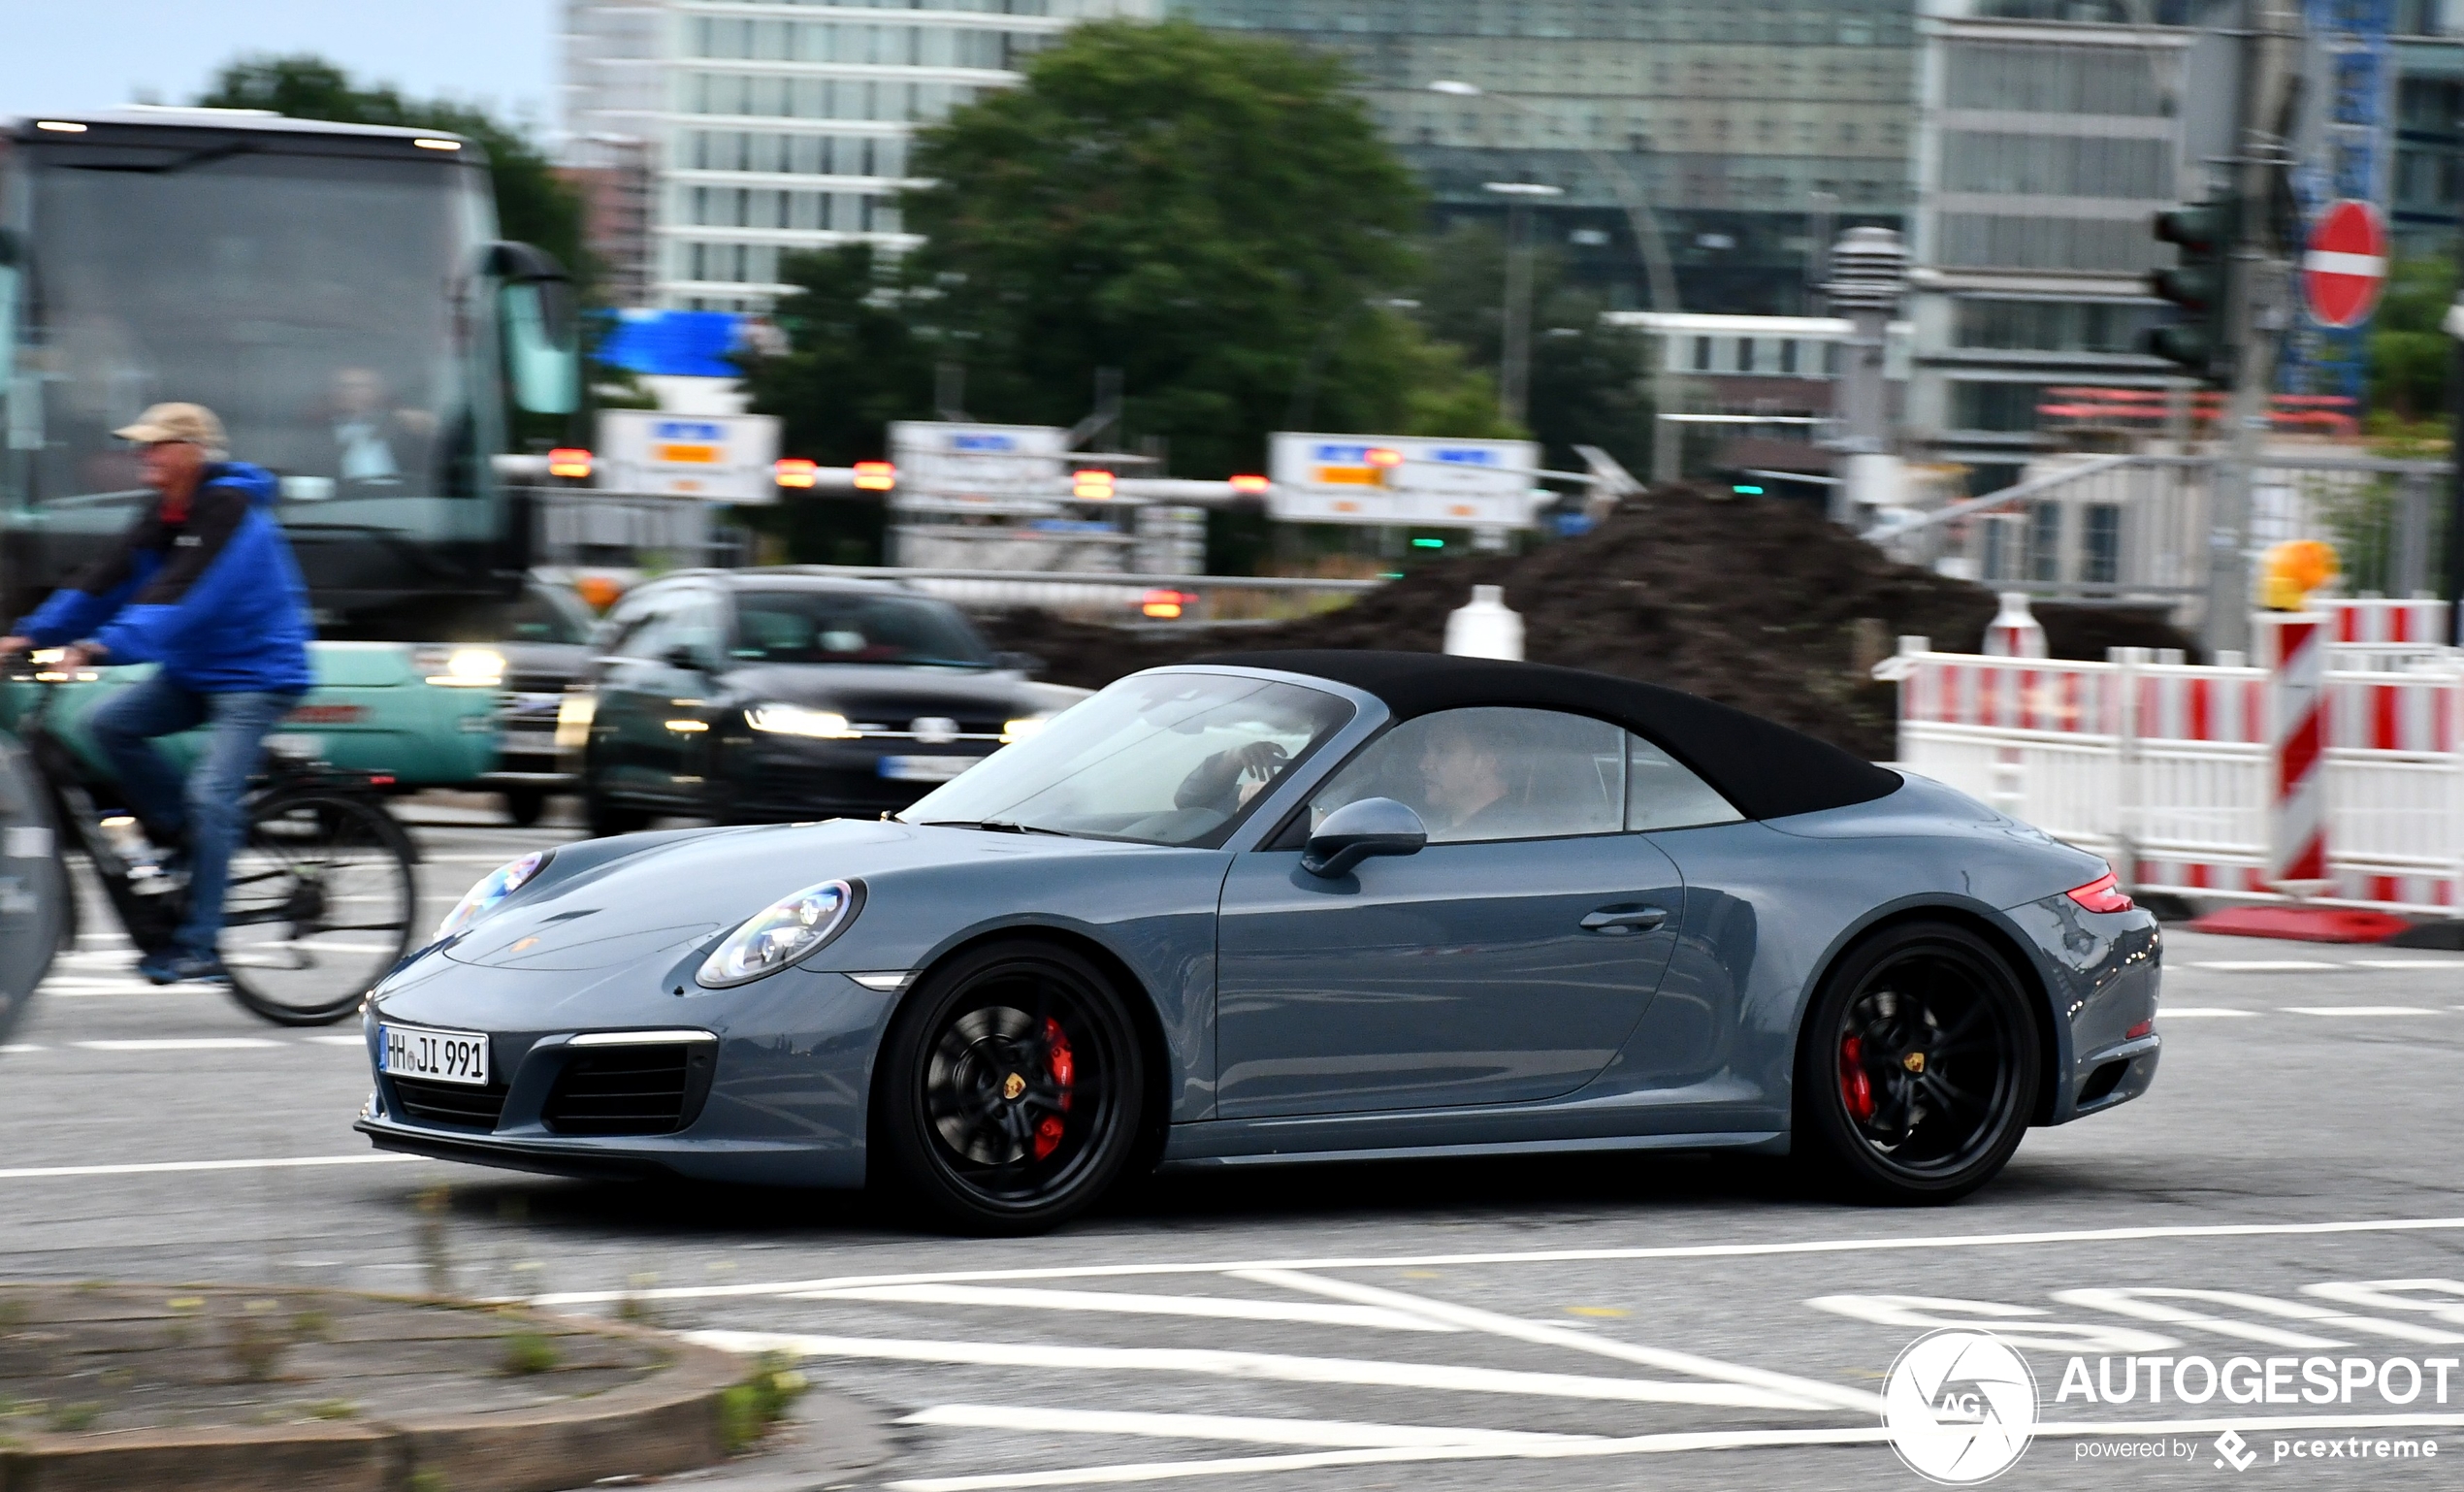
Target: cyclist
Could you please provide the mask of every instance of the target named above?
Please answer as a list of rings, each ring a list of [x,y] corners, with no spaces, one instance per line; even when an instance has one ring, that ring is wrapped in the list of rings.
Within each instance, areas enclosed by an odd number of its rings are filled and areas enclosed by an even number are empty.
[[[0,638],[0,657],[25,648],[72,644],[67,665],[156,663],[156,675],[107,699],[87,716],[87,728],[151,842],[187,861],[188,908],[170,947],[147,953],[139,969],[153,984],[225,980],[217,950],[229,862],[242,827],[240,806],[265,736],[313,682],[306,645],[312,633],[304,581],[272,510],[277,484],[264,468],[227,460],[223,428],[212,411],[192,403],[158,404],[114,435],[140,445],[145,482],[160,495],[124,535],[118,547]],[[150,740],[203,725],[211,730],[185,787]]]

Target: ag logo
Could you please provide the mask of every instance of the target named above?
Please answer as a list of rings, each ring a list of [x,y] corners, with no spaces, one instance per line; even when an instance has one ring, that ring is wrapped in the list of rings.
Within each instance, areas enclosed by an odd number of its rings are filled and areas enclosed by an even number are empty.
[[[1884,1424],[1894,1448],[1909,1468],[1929,1480],[1950,1486],[1986,1482],[2015,1463],[2029,1444],[2038,1417],[2038,1392],[2030,1369],[2015,1349],[1987,1332],[1954,1328],[1929,1332],[1905,1349],[1892,1367],[1885,1386]]]

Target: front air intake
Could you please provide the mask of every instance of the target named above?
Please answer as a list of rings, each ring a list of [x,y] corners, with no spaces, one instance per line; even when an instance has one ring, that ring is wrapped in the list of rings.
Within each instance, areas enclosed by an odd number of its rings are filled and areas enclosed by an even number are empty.
[[[693,1122],[709,1088],[715,1048],[706,1042],[600,1047],[573,1051],[556,1079],[540,1113],[543,1125],[553,1133],[579,1136],[657,1135],[678,1132]]]

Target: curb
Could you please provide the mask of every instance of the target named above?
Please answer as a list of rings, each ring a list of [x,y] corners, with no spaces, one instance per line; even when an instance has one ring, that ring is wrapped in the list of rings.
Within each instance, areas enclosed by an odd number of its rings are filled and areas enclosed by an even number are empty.
[[[0,1450],[0,1492],[112,1492],[177,1487],[182,1492],[406,1492],[418,1477],[450,1492],[557,1492],[608,1479],[655,1476],[715,1465],[727,1459],[721,1426],[721,1397],[751,1375],[746,1360],[652,1330],[597,1319],[529,1313],[541,1323],[657,1344],[669,1363],[650,1378],[584,1399],[526,1411],[379,1419],[346,1423],[26,1435]],[[406,1303],[464,1306],[470,1303],[384,1296]]]

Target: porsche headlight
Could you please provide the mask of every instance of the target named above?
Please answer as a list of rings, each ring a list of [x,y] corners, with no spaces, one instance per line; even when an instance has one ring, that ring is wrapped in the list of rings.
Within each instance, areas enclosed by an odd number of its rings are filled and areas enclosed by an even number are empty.
[[[440,941],[455,935],[485,916],[534,878],[548,860],[552,852],[539,850],[503,865],[473,885],[439,924],[432,941]]]
[[[847,924],[854,914],[859,898],[856,889],[844,880],[814,885],[781,899],[738,926],[706,958],[695,976],[703,988],[722,989],[745,984],[788,966],[822,947]]]
[[[747,707],[745,717],[748,725],[761,731],[828,739],[854,738],[857,734],[847,717],[842,714],[781,702],[765,702]]]

